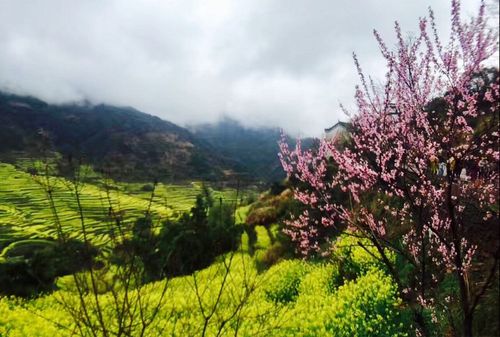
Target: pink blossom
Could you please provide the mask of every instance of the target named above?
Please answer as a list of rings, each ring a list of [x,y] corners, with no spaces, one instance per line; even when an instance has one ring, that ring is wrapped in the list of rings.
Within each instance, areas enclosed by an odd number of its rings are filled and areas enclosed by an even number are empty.
[[[404,40],[399,23],[395,24],[397,46],[395,52],[389,49],[376,30],[374,34],[387,65],[386,83],[377,89],[363,71],[357,57],[353,56],[360,83],[355,89],[357,112],[351,120],[350,146],[343,147],[336,143],[323,139],[316,150],[303,151],[300,143],[291,151],[283,138],[280,144],[280,160],[287,175],[298,180],[307,188],[297,186],[294,196],[305,206],[319,213],[319,221],[306,211],[297,219],[289,222],[285,232],[296,242],[304,255],[319,251],[327,228],[341,225],[364,234],[376,242],[384,242],[390,226],[402,233],[404,256],[409,256],[416,268],[433,273],[428,280],[417,279],[415,293],[426,293],[426,283],[438,284],[442,273],[453,273],[460,282],[468,283],[467,274],[474,264],[474,256],[481,248],[466,239],[465,234],[470,222],[466,215],[475,212],[482,221],[498,221],[498,214],[492,211],[498,203],[499,174],[498,169],[500,155],[498,130],[494,126],[486,132],[476,126],[499,114],[499,77],[487,87],[483,98],[471,86],[477,74],[497,49],[498,37],[485,25],[484,2],[478,15],[468,23],[461,22],[459,1],[452,0],[452,28],[448,43],[442,43],[437,32],[434,14],[430,9],[428,18],[421,19],[419,23],[420,33],[411,41]],[[460,170],[465,169],[479,172],[468,180],[460,179]],[[419,297],[414,300],[424,307],[432,305],[432,298]],[[428,108],[436,97],[443,97],[438,111]],[[384,200],[372,207],[373,195],[384,196]],[[446,167],[446,175],[438,172],[438,165]]]

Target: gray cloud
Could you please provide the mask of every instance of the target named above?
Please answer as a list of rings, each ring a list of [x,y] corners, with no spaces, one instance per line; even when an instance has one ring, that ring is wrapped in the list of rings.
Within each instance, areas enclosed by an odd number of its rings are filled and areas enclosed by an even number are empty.
[[[376,27],[391,45],[393,21],[398,19],[407,33],[417,30],[417,17],[426,15],[428,4],[432,5],[443,31],[448,29],[449,1],[329,0],[262,0],[168,1],[94,0],[78,1],[56,0],[1,0],[0,5],[0,88],[22,94],[31,94],[56,103],[87,99],[97,102],[132,106],[180,124],[213,121],[224,113],[251,126],[274,125],[303,135],[318,134],[324,128],[344,117],[338,110],[339,101],[350,104],[357,79],[351,56],[352,51],[356,51],[366,71],[377,76],[383,75],[383,62],[371,33]],[[463,1],[464,15],[471,15],[478,5],[477,1]]]

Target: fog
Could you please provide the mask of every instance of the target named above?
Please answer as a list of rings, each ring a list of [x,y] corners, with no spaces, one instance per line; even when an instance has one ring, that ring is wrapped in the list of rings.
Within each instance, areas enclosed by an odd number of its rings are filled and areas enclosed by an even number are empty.
[[[432,5],[441,31],[448,31],[449,1],[327,0],[306,1],[246,0],[225,1],[95,0],[78,1],[56,0],[1,0],[0,5],[0,89],[15,93],[33,95],[53,103],[84,100],[133,107],[182,125],[215,121],[224,114],[249,126],[279,126],[295,134],[316,135],[337,121],[346,119],[338,108],[340,102],[351,108],[357,76],[351,53],[356,52],[364,69],[376,78],[382,78],[385,68],[371,31],[376,28],[391,46],[394,40],[393,25],[397,18],[408,37],[418,29],[418,17],[426,15],[428,6]],[[463,1],[463,16],[469,16],[476,12],[478,1]]]

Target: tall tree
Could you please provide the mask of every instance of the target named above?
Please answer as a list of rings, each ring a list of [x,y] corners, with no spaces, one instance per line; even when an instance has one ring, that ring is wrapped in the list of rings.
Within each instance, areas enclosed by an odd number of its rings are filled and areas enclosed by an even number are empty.
[[[464,336],[472,336],[474,312],[496,276],[499,257],[498,227],[499,147],[498,123],[499,119],[499,78],[497,69],[483,69],[489,60],[498,50],[498,37],[487,25],[483,1],[477,15],[467,23],[460,18],[460,4],[458,0],[451,0],[451,33],[447,43],[443,44],[438,33],[433,12],[430,8],[428,16],[419,20],[419,35],[406,40],[397,21],[394,26],[398,42],[395,50],[390,50],[378,32],[373,31],[387,65],[385,85],[379,88],[370,77],[365,76],[355,54],[354,59],[361,82],[356,90],[357,113],[353,116],[350,145],[341,148],[328,140],[323,140],[316,151],[302,151],[300,144],[292,151],[284,141],[280,142],[282,164],[289,177],[301,181],[301,187],[295,190],[295,198],[310,207],[300,217],[289,222],[287,231],[303,253],[318,252],[330,238],[322,236],[324,229],[333,226],[349,226],[354,236],[360,234],[369,238],[400,288],[401,296],[414,308],[420,333],[425,334],[424,310],[448,305],[439,301],[435,291],[445,278],[452,277],[458,285],[457,295],[446,299],[460,307],[461,325],[454,330]],[[412,266],[411,276],[403,275],[386,253],[391,250]],[[320,216],[311,217],[312,210]]]

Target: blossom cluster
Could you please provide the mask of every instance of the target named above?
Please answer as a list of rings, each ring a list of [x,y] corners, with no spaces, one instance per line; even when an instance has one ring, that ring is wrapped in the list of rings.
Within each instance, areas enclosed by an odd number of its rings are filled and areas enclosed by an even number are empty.
[[[391,242],[396,234],[403,239],[403,254],[409,257],[416,267],[435,273],[456,272],[463,276],[472,268],[478,247],[470,235],[477,223],[494,225],[498,220],[497,208],[499,189],[499,86],[498,69],[485,69],[485,62],[498,50],[498,37],[487,27],[484,2],[480,7],[478,15],[466,23],[460,19],[460,1],[452,0],[451,33],[447,43],[443,44],[439,38],[433,12],[429,8],[429,15],[419,20],[419,35],[410,40],[404,38],[399,23],[394,23],[398,43],[396,50],[390,50],[378,32],[374,32],[387,66],[385,85],[377,86],[373,80],[365,75],[356,56],[354,60],[360,79],[355,94],[357,112],[352,116],[349,144],[323,139],[315,150],[303,150],[299,142],[295,149],[290,149],[285,139],[281,139],[279,156],[284,170],[290,178],[298,182],[294,197],[309,208],[302,215],[290,221],[285,231],[298,245],[300,251],[305,255],[320,251],[329,239],[320,236],[325,227],[344,226],[363,233],[378,243]],[[424,287],[426,283],[440,278],[433,274],[431,280],[419,279],[417,283]]]

